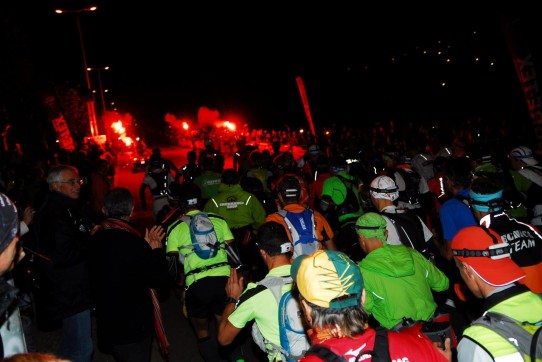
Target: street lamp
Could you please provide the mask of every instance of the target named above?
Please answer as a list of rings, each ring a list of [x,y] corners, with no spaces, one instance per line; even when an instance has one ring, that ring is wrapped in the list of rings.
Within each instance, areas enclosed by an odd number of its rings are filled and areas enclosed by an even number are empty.
[[[87,87],[87,89],[90,93],[91,89],[91,85],[86,56],[80,21],[80,14],[86,12],[92,12],[98,9],[95,5],[90,7],[74,10],[59,9],[55,9],[55,13],[60,14],[67,14],[72,13],[76,15],[76,20],[82,54],[85,72]],[[94,101],[94,97],[91,97],[91,100],[87,102],[87,107],[89,118],[90,132],[93,137],[98,135],[98,131]]]
[[[109,66],[106,66],[102,67],[86,67],[87,73],[93,71],[97,71],[98,80],[102,109],[102,118],[105,114],[106,110],[106,106],[104,94],[106,92],[108,92],[108,90],[103,88],[101,75],[101,71],[105,70],[109,70],[110,68]]]

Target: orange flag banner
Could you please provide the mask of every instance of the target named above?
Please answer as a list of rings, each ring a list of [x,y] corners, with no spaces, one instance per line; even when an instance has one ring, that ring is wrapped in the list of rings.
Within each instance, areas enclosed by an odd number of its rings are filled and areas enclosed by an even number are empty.
[[[311,114],[307,96],[305,86],[303,80],[299,75],[297,78],[296,76],[296,81],[301,97],[305,112],[307,119],[309,124],[310,130],[313,136],[316,136],[315,130]]]
[[[515,67],[519,82],[525,98],[531,119],[534,125],[542,125],[542,99],[538,82],[533,54],[530,48],[533,44],[529,44],[532,37],[526,23],[516,18],[502,24],[502,28]]]

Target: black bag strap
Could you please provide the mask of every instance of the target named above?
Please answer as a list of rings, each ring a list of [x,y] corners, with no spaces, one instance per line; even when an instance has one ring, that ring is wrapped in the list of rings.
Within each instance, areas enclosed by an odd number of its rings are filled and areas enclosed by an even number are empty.
[[[530,355],[531,361],[536,361],[536,356],[538,341],[542,328],[538,328],[534,334],[533,335],[530,348]]]
[[[389,353],[388,334],[388,330],[382,327],[377,327],[374,348],[374,352],[372,362],[376,362],[381,361],[391,362],[391,358]]]
[[[323,361],[326,362],[347,362],[347,360],[342,356],[340,356],[336,354],[327,347],[323,345],[312,345],[307,352],[306,355],[315,355]]]

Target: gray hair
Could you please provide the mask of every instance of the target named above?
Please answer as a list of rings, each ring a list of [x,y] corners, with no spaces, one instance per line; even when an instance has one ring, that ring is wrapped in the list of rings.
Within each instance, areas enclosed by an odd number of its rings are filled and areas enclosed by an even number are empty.
[[[115,187],[109,191],[106,195],[104,199],[104,205],[103,210],[106,217],[111,218],[123,219],[130,216],[134,204],[134,200],[132,195],[129,189],[121,187]]]
[[[49,172],[47,178],[47,182],[49,186],[49,189],[52,190],[52,184],[55,183],[64,181],[63,178],[62,173],[68,171],[72,171],[76,173],[76,174],[80,174],[79,173],[77,168],[70,165],[58,165],[53,167],[52,167]]]
[[[325,329],[333,336],[337,338],[344,337],[351,338],[364,333],[366,324],[370,319],[361,302],[361,298],[359,298],[358,305],[354,306],[335,309],[321,307],[313,304],[305,300],[311,307],[312,328]]]

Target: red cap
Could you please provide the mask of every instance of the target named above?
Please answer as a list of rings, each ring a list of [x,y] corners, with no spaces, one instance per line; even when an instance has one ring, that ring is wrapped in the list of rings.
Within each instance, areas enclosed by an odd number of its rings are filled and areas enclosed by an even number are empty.
[[[511,248],[508,244],[503,242],[499,234],[492,230],[479,226],[469,226],[458,232],[452,241],[452,255],[460,261],[464,262],[472,267],[478,276],[488,284],[495,286],[503,286],[514,282],[525,277],[523,270],[511,259],[510,254]]]

